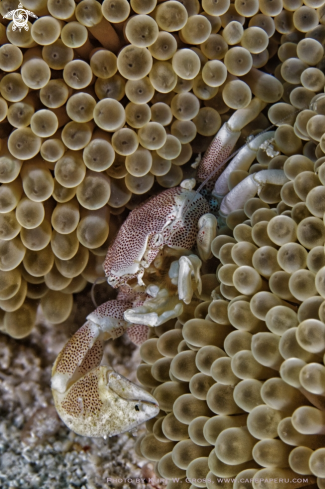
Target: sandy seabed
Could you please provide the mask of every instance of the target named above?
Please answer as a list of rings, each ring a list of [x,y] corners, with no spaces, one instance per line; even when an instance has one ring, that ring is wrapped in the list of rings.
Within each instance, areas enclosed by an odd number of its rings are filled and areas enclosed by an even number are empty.
[[[105,440],[78,436],[67,429],[57,416],[53,403],[50,386],[50,380],[52,364],[65,342],[83,322],[84,317],[94,308],[88,291],[80,294],[76,301],[74,318],[59,326],[48,325],[39,312],[36,328],[28,338],[17,341],[0,333],[0,488],[5,489],[21,488],[64,489],[82,488],[87,489],[113,487],[143,489],[152,487],[148,484],[137,483],[135,479],[153,477],[152,466],[139,458],[134,451],[137,433],[128,433]],[[113,342],[107,342],[103,363],[110,364],[121,374],[135,381],[136,366],[140,361],[138,349],[125,336]],[[106,482],[110,477],[114,482]],[[131,482],[123,481],[132,478]]]

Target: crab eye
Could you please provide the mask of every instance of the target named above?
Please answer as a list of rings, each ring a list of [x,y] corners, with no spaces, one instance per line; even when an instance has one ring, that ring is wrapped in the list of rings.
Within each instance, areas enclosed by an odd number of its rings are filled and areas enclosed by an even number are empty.
[[[136,411],[140,411],[139,406],[137,405],[135,405],[135,409]]]

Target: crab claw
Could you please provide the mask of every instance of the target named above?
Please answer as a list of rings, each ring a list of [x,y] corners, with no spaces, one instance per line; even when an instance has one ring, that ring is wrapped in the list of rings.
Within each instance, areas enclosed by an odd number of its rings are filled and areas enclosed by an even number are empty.
[[[133,429],[142,423],[157,415],[159,411],[158,403],[151,395],[142,388],[115,372],[112,368],[105,366],[100,366],[90,371],[76,382],[64,393],[53,391],[55,404],[58,414],[67,426],[76,433],[83,436],[102,437],[113,436]]]
[[[123,319],[124,311],[134,303],[141,304],[141,300],[148,295],[125,290],[122,295],[126,300],[112,300],[103,304],[87,317],[87,321],[73,336],[67,343],[56,359],[52,372],[52,391],[56,409],[63,422],[76,433],[81,435],[98,437],[103,436],[112,436],[129,430],[155,416],[159,410],[156,400],[142,388],[118,374],[111,368],[107,366],[100,366],[103,354],[103,342],[108,339],[117,337],[124,333],[131,325]],[[142,325],[137,331],[133,331],[133,336],[139,341],[147,337],[147,327]]]

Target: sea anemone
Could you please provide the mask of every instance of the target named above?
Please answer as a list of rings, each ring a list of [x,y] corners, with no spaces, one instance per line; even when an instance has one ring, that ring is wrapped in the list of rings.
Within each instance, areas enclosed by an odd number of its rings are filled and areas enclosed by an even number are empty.
[[[219,231],[211,246],[214,257],[206,263],[201,281],[208,283],[214,271],[218,284],[203,295],[196,294],[181,316],[151,331],[150,338],[140,348],[142,362],[138,369],[138,379],[159,400],[160,414],[147,423],[147,433],[137,440],[137,454],[156,464],[156,477],[168,479],[168,488],[174,488],[172,480],[178,477],[187,488],[243,485],[248,488],[282,487],[279,477],[295,482],[295,488],[310,485],[321,487],[324,476],[324,421],[323,408],[325,371],[324,364],[325,340],[324,287],[325,267],[324,248],[325,236],[323,198],[324,186],[322,174],[325,159],[296,154],[291,156],[278,155],[268,159],[267,168],[282,168],[288,181],[278,188],[267,189],[268,184],[259,188],[259,195],[249,199],[238,209],[225,216],[227,226]],[[250,174],[257,165],[252,163]],[[228,179],[230,194],[232,187]]]

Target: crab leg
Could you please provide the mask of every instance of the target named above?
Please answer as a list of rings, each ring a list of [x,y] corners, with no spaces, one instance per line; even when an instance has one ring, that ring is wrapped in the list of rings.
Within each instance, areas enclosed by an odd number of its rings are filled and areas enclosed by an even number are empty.
[[[251,198],[255,197],[256,194],[260,192],[264,185],[270,184],[283,186],[288,180],[283,170],[272,169],[270,170],[263,170],[248,176],[232,189],[223,199],[221,203],[220,210],[221,215],[226,216],[230,214],[233,210],[243,209],[246,201]]]
[[[230,155],[234,147],[237,142],[242,130],[246,125],[257,117],[262,110],[266,107],[266,103],[256,97],[255,97],[246,108],[237,110],[221,128],[213,140],[199,164],[197,175],[197,179],[202,182],[209,178],[212,173],[214,174],[209,181],[208,186],[208,190],[212,190],[214,184],[220,174],[222,173],[226,160]]]
[[[225,195],[229,192],[228,183],[228,179],[230,174],[235,170],[242,170],[247,171],[254,160],[256,156],[258,149],[266,142],[271,140],[274,136],[275,132],[273,131],[268,131],[258,135],[254,137],[243,146],[223,172],[219,177],[215,184],[212,194],[217,197],[221,197]]]
[[[113,300],[105,303],[88,316],[86,322],[67,343],[59,355],[53,367],[52,374],[52,391],[57,412],[66,425],[76,433],[86,436],[110,436],[127,431],[146,421],[157,414],[159,409],[154,398],[143,389],[118,374],[108,366],[100,366],[103,352],[103,341],[112,338],[116,338],[125,332],[129,325],[123,318],[124,311],[131,306],[132,302]]]

